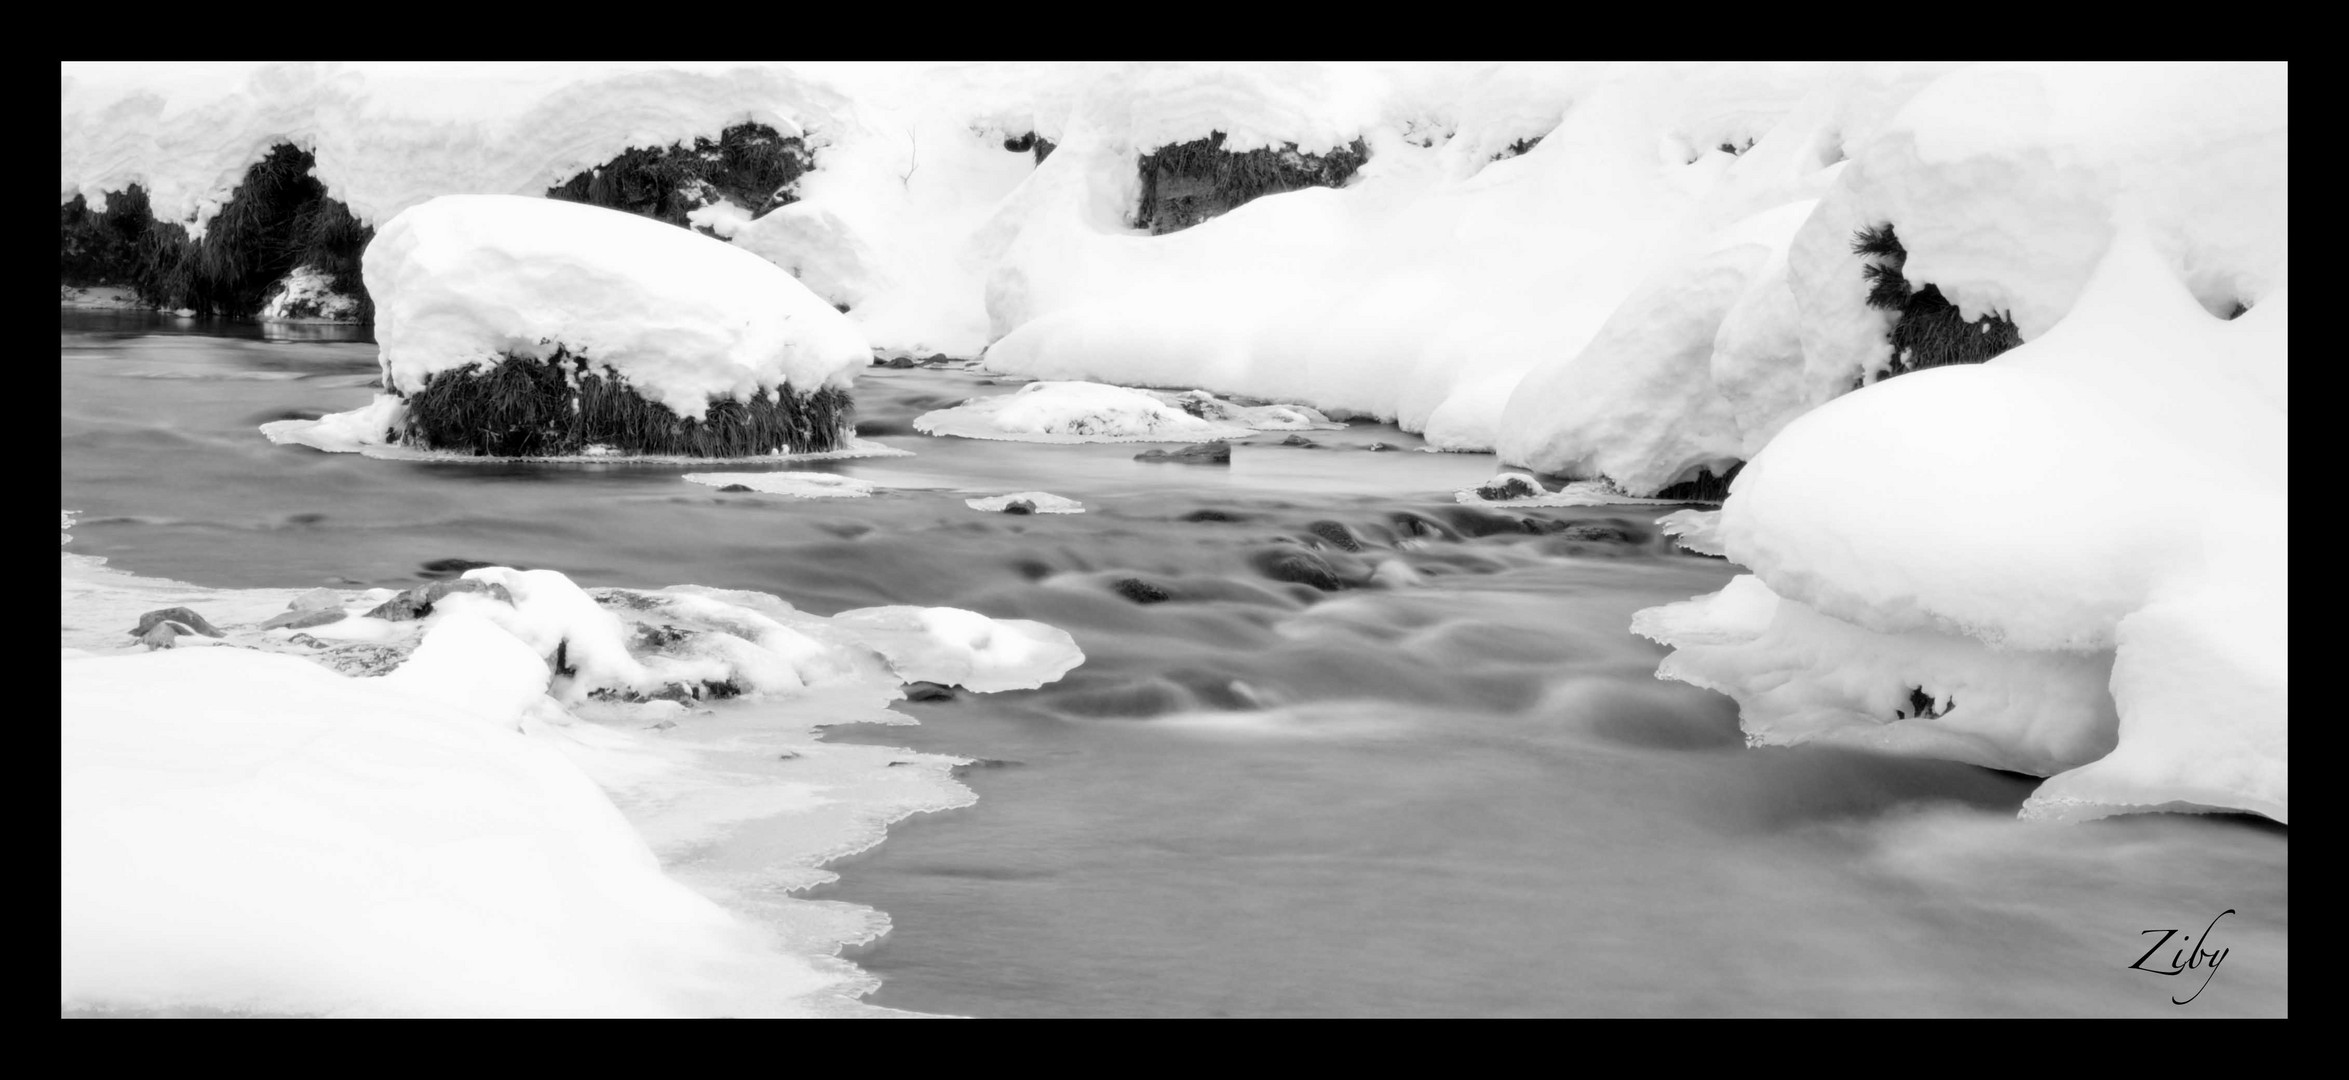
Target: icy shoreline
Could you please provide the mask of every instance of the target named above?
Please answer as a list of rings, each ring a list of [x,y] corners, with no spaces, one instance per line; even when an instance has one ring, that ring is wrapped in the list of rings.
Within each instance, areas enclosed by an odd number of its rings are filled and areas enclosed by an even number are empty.
[[[113,571],[96,558],[61,556],[63,1009],[328,1015],[908,1015],[859,1002],[878,982],[836,955],[888,931],[884,913],[790,894],[837,878],[823,864],[878,844],[897,819],[971,803],[950,756],[820,741],[824,725],[913,722],[886,707],[915,678],[961,682],[974,692],[1049,682],[1082,660],[1065,633],[948,609],[881,608],[818,619],[767,595],[694,588],[581,591],[551,571],[475,570],[470,588],[419,587],[433,606],[417,621],[380,618],[391,590],[216,589]],[[125,633],[144,611],[190,608],[223,636],[194,631],[153,652]]]

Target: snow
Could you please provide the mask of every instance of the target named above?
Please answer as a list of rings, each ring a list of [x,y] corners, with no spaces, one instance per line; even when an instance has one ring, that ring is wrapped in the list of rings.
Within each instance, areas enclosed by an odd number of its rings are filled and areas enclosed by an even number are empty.
[[[1835,400],[1791,423],[1740,475],[1714,529],[1722,549],[1759,579],[1713,598],[1641,615],[1640,631],[1679,647],[1660,672],[1737,696],[1750,735],[1770,741],[1828,737],[1918,746],[1956,730],[1982,746],[1956,756],[2051,777],[2025,813],[2072,819],[2172,805],[2244,810],[2286,821],[2286,298],[2282,292],[2234,322],[2213,317],[2175,272],[2152,227],[2124,215],[2108,252],[2065,319],[1989,363],[1914,372]],[[1953,688],[1957,706],[1933,724],[1893,719],[1886,702],[1918,684],[1934,695]]]
[[[1865,307],[1852,231],[1890,221],[1908,248],[1908,277],[1935,284],[1969,315],[2010,310],[2028,341],[2066,312],[2109,241],[2112,210],[2133,201],[2168,262],[2210,312],[2263,302],[2284,280],[2285,70],[2281,64],[589,64],[69,65],[63,70],[61,200],[145,181],[165,216],[202,215],[275,140],[315,148],[319,178],[369,224],[446,193],[536,193],[631,146],[665,146],[751,119],[806,137],[818,166],[798,182],[799,201],[753,220],[747,208],[712,205],[694,219],[794,275],[887,354],[977,356],[998,371],[1134,385],[1198,387],[1392,419],[1442,449],[1496,449],[1510,464],[1647,491],[1754,456],[1783,425],[1885,365],[1887,313]],[[1315,154],[1362,138],[1372,157],[1345,187],[1266,196],[1185,232],[1148,238],[1125,224],[1139,192],[1136,155],[1222,131],[1231,150],[1291,144]],[[1041,165],[1001,140],[1032,131],[1059,144]]]
[[[1066,633],[953,609],[885,608],[823,620],[763,594],[694,588],[584,591],[555,571],[471,570],[514,598],[453,591],[421,622],[364,618],[389,591],[215,590],[110,571],[97,559],[65,555],[61,567],[61,1008],[75,1010],[377,1016],[779,1016],[887,1014],[854,1000],[877,983],[831,955],[887,928],[878,912],[781,895],[832,878],[819,864],[872,845],[891,820],[969,802],[944,756],[815,741],[816,724],[908,721],[881,708],[903,678],[951,674],[973,691],[1048,683],[1083,660]],[[669,700],[630,705],[607,694],[682,679],[720,678],[785,705],[689,714]],[[139,610],[191,605],[229,635],[209,648],[143,651],[124,632]],[[267,617],[292,608],[341,608],[345,624],[375,624],[367,645],[306,644],[298,631],[257,629]],[[729,866],[685,857],[748,822],[761,822],[758,866]],[[388,675],[357,679],[331,669],[334,656],[388,648],[406,655]]]
[[[1084,656],[1068,633],[1030,620],[996,620],[961,609],[891,606],[844,611],[833,617],[833,623],[850,629],[860,640],[884,656],[900,680],[936,682],[980,692],[1037,688],[1052,682],[1082,662]]]
[[[1681,510],[1658,518],[1655,523],[1680,547],[1703,554],[1720,556],[1724,554],[1718,531],[1720,511]]]
[[[914,430],[930,435],[1037,442],[1195,442],[1249,437],[1259,430],[1287,430],[1312,426],[1336,427],[1306,410],[1272,408],[1249,410],[1214,402],[1222,408],[1202,408],[1211,419],[1187,411],[1179,404],[1184,398],[1097,382],[1030,382],[1012,393],[975,399],[955,407],[922,414],[913,421]]]
[[[740,484],[758,492],[804,498],[867,497],[876,487],[871,481],[829,473],[806,471],[781,471],[773,472],[686,473],[681,479],[691,482],[720,488]]]
[[[265,319],[312,319],[326,321],[355,321],[359,313],[358,299],[334,291],[331,277],[312,265],[299,266],[279,282],[264,302],[259,316]]]
[[[990,512],[1002,512],[1011,502],[1022,501],[1032,504],[1034,514],[1075,514],[1084,512],[1081,502],[1046,492],[1036,491],[1024,491],[991,497],[966,499],[963,503],[971,509]]]

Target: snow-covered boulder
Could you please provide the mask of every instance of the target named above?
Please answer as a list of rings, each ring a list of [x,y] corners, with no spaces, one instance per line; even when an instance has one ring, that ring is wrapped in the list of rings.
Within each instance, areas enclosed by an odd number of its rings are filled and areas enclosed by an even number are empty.
[[[467,195],[438,198],[411,208],[386,223],[366,252],[364,274],[375,303],[384,388],[398,403],[376,402],[355,434],[379,439],[378,428],[411,445],[503,456],[579,454],[594,445],[635,453],[721,457],[830,451],[849,439],[847,387],[872,354],[854,325],[775,265],[729,244],[635,215],[567,202],[522,197]]]

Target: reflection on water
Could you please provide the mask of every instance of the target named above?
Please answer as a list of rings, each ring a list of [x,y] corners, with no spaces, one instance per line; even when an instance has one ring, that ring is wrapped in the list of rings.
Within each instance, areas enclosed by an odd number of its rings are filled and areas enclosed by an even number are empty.
[[[1727,699],[1652,676],[1660,649],[1624,631],[1633,609],[1719,588],[1735,568],[1670,551],[1647,522],[1659,511],[1539,510],[1517,515],[1455,506],[1448,493],[1494,472],[1490,456],[1412,453],[1419,440],[1382,425],[1313,433],[1322,450],[1251,440],[1225,469],[1135,463],[1139,445],[1044,446],[912,436],[912,415],[997,388],[959,371],[872,371],[858,382],[859,423],[919,457],[794,464],[882,484],[874,498],[813,501],[715,491],[678,480],[691,466],[397,463],[267,444],[256,424],[363,405],[375,370],[372,346],[160,333],[72,314],[62,341],[61,500],[85,512],[72,549],[138,572],[233,586],[416,582],[448,558],[556,568],[592,584],[655,586],[686,582],[775,592],[816,613],[883,603],[946,605],[1049,622],[1077,636],[1087,664],[1045,690],[902,704],[924,726],[836,729],[832,737],[965,754],[977,806],[903,822],[819,894],[887,910],[896,930],[853,958],[886,980],[876,1004],[973,1015],[1806,1014],[2280,1015],[2286,1011],[2286,830],[2233,817],[2126,819],[2070,828],[2014,821],[2032,780],[1975,768],[1825,749],[1746,750]],[[2232,907],[2212,937],[2231,953],[2192,1006],[2169,1005],[2177,979],[2131,970],[2145,928],[2199,926]],[[1081,516],[1003,516],[965,509],[962,498],[1033,488],[1083,500]],[[1629,544],[1558,529],[1605,522],[1637,535]],[[1318,563],[1335,592],[1291,571],[1300,555]]]

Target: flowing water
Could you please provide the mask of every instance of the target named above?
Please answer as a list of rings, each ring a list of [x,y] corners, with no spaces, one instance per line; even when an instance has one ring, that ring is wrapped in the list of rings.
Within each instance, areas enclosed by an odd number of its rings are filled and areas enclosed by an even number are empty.
[[[861,433],[919,456],[800,464],[884,485],[872,499],[801,500],[685,484],[679,466],[384,461],[267,443],[257,424],[363,405],[376,369],[365,341],[266,340],[258,324],[63,313],[60,506],[83,511],[72,548],[134,572],[219,586],[410,585],[450,558],[559,569],[585,585],[702,584],[773,592],[816,614],[879,604],[942,605],[1046,622],[1073,633],[1088,659],[1050,688],[900,704],[921,727],[836,726],[828,737],[968,756],[976,806],[899,822],[883,845],[832,865],[843,878],[809,895],[877,906],[895,929],[848,957],[884,979],[875,1004],[964,1015],[2284,1015],[2287,1010],[2287,830],[2248,818],[2157,816],[2057,827],[2015,821],[2032,779],[1960,765],[1821,748],[1747,750],[1727,698],[1652,677],[1663,650],[1625,631],[1633,610],[1718,589],[1736,568],[1672,550],[1648,523],[1668,506],[1490,512],[1456,506],[1449,494],[1495,472],[1491,456],[1414,453],[1418,440],[1387,425],[1308,433],[1320,449],[1252,439],[1222,468],[1134,462],[1141,445],[1041,445],[921,437],[909,429],[919,412],[1006,389],[962,370],[872,370],[856,387]],[[962,499],[1039,489],[1083,501],[1082,515],[985,515]],[[1266,572],[1302,551],[1324,560],[1346,587],[1328,592]],[[2206,946],[2225,958],[2165,977],[2178,952]]]

